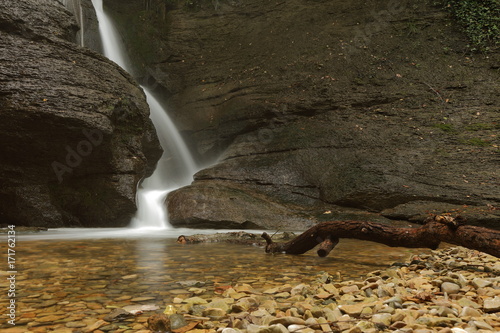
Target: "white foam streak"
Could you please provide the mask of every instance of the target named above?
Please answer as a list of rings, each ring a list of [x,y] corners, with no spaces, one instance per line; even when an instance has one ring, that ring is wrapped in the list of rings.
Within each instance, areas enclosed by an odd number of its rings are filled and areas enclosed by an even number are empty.
[[[105,56],[116,63],[121,67],[130,73],[125,56],[125,52],[122,44],[120,41],[120,36],[117,31],[108,15],[104,12],[103,7],[103,0],[92,0],[93,4],[99,24],[99,30],[102,41],[103,47],[103,51]]]
[[[159,140],[164,152],[151,176],[144,180],[137,190],[136,199],[138,210],[131,222],[132,227],[150,230],[163,229],[170,229],[165,202],[167,194],[174,189],[187,185],[191,182],[193,174],[197,171],[197,167],[187,146],[178,131],[175,125],[159,102],[147,88],[143,87],[150,109],[150,117],[155,127]],[[104,55],[119,65],[124,69],[130,72],[127,63],[124,50],[118,33],[109,17],[104,13],[102,0],[92,0],[99,23],[99,29],[103,45]]]

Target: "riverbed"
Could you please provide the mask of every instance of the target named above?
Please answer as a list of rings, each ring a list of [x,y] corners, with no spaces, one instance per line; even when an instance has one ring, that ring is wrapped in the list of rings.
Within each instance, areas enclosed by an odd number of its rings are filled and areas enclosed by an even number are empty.
[[[276,285],[309,283],[325,272],[340,280],[359,278],[374,270],[385,268],[395,262],[405,261],[411,254],[422,253],[422,249],[391,248],[380,244],[356,240],[343,239],[331,254],[324,258],[317,257],[314,251],[303,255],[265,254],[263,247],[216,243],[183,245],[176,242],[177,235],[200,233],[192,230],[153,230],[139,231],[131,229],[67,229],[50,231],[31,235],[18,235],[16,245],[16,327],[38,327],[40,331],[62,324],[66,327],[84,327],[102,317],[116,307],[145,304],[155,305],[162,310],[177,297],[183,298],[197,295],[201,297],[212,295],[216,287],[246,283],[255,288],[270,288]],[[0,295],[1,304],[7,304],[10,300],[6,292]],[[7,242],[1,242],[0,251],[7,254]],[[5,319],[6,307],[2,306],[0,312]],[[6,280],[2,279],[2,290],[6,290]],[[7,324],[1,324],[2,328],[11,327]],[[216,232],[207,229],[205,233]]]

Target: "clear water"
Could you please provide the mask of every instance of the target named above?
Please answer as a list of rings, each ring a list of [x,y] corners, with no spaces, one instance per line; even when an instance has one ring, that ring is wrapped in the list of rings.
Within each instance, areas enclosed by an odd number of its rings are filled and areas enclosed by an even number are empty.
[[[314,251],[303,255],[266,254],[262,247],[220,243],[185,245],[175,243],[179,234],[193,235],[193,230],[181,229],[166,230],[102,229],[58,229],[34,235],[18,235],[16,245],[16,300],[17,308],[16,327],[31,330],[37,327],[55,331],[67,329],[67,323],[75,323],[86,326],[93,324],[116,307],[145,304],[155,305],[162,309],[176,298],[185,298],[193,296],[198,292],[200,297],[208,298],[219,297],[215,292],[215,287],[247,283],[259,291],[285,284],[309,283],[317,279],[321,272],[327,272],[340,280],[361,278],[371,271],[386,267],[394,262],[406,260],[411,254],[424,252],[420,249],[391,248],[380,244],[355,240],[342,240],[330,255],[324,258],[317,257]],[[130,319],[127,325],[131,327],[144,322],[151,313],[147,312]],[[189,280],[201,281],[203,291],[194,291],[181,284]],[[7,304],[8,298],[6,292],[0,295],[0,304]],[[7,241],[0,242],[0,250],[7,254]],[[3,305],[0,309],[0,316],[5,317],[7,308]],[[210,234],[214,230],[195,231]],[[10,326],[0,322],[0,329]]]

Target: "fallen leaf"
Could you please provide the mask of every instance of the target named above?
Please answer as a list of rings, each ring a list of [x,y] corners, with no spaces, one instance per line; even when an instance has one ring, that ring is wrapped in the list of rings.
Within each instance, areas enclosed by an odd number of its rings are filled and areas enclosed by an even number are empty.
[[[226,290],[231,288],[231,286],[229,285],[224,285],[222,286],[216,286],[214,292],[217,293],[221,294]]]

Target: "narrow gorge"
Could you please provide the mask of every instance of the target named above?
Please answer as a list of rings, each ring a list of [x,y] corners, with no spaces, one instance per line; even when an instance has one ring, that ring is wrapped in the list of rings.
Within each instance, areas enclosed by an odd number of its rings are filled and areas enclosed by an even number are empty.
[[[304,229],[320,221],[342,219],[423,221],[431,213],[461,214],[474,224],[498,228],[500,192],[499,179],[499,48],[474,54],[464,33],[448,11],[433,1],[373,1],[368,5],[361,1],[214,1],[104,0],[104,5],[122,35],[131,65],[130,75],[101,55],[90,0],[81,0],[82,9],[70,11],[57,1],[7,0],[0,5],[0,40],[3,50],[0,57],[1,157],[0,217],[3,223],[36,226],[127,226],[136,211],[135,198],[138,181],[152,173],[161,153],[140,84],[148,87],[166,106],[199,165],[204,165],[191,184],[170,193],[165,203],[173,226],[212,228],[271,228]]]

